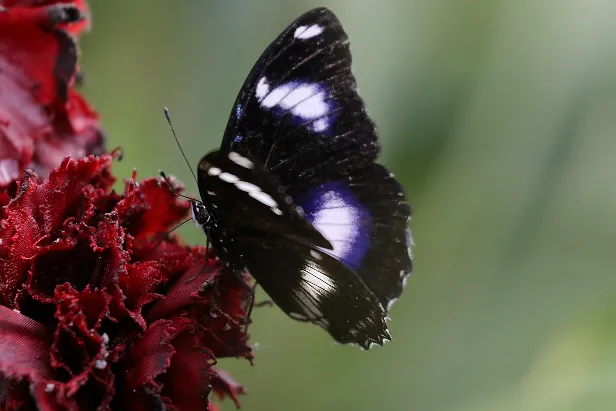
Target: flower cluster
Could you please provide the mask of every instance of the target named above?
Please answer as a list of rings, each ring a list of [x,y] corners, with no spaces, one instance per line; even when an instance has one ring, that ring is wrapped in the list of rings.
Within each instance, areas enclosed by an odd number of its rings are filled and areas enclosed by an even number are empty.
[[[77,74],[76,36],[88,26],[86,3],[33,0],[4,0],[0,13],[0,410],[118,410],[122,409],[213,410],[209,397],[211,390],[220,397],[229,396],[237,405],[237,396],[244,390],[227,375],[214,367],[217,357],[242,357],[253,360],[246,333],[246,308],[250,295],[232,274],[202,247],[189,247],[165,233],[188,216],[190,205],[173,194],[161,179],[152,178],[137,182],[135,172],[121,193],[114,192],[111,166],[117,154],[103,154],[104,144],[98,116],[73,88]]]

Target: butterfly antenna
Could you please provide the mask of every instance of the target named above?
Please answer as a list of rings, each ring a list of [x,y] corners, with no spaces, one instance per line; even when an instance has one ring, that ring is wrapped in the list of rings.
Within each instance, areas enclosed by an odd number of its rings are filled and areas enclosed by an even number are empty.
[[[181,194],[176,191],[176,190],[169,180],[168,176],[166,174],[163,170],[159,170],[158,172],[161,177],[163,178],[169,189],[175,196],[181,197],[186,199],[192,202],[195,201],[200,201],[195,199]]]
[[[173,136],[180,151],[185,160],[185,161],[193,176],[194,179],[198,184],[196,176],[192,168],[178,139],[171,120],[169,111],[167,107],[164,107],[164,110],[165,116],[171,129]]]

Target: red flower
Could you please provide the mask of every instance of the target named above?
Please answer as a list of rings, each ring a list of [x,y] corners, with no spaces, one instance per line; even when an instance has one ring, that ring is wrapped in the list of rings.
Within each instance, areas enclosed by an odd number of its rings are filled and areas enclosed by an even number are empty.
[[[85,1],[0,0],[0,410],[143,410],[162,409],[183,411],[215,409],[208,401],[210,390],[235,402],[244,389],[214,367],[217,357],[244,357],[252,361],[245,328],[248,293],[233,275],[210,255],[206,262],[204,247],[188,247],[174,237],[161,239],[163,234],[187,216],[190,205],[172,194],[166,185],[153,178],[137,183],[134,174],[121,195],[110,189],[115,180],[110,171],[113,155],[103,153],[103,138],[97,115],[73,87],[77,70],[76,36],[89,26]]]
[[[77,71],[77,45],[75,36],[88,27],[87,7],[84,1],[71,2],[31,0],[3,0],[0,15],[0,194],[27,166],[44,177],[68,155],[78,158],[90,154],[102,154],[104,140],[97,115],[80,95],[72,89]]]
[[[32,172],[25,171],[9,204],[2,209],[0,218],[0,409],[86,410],[90,409],[177,410],[206,410],[210,389],[234,400],[243,390],[213,366],[220,357],[252,357],[244,327],[248,294],[233,275],[212,257],[204,264],[204,248],[183,246],[176,238],[166,239],[157,246],[160,235],[188,215],[189,204],[176,198],[160,180],[128,181],[123,195],[112,191],[111,154],[74,161],[67,158],[42,184]]]

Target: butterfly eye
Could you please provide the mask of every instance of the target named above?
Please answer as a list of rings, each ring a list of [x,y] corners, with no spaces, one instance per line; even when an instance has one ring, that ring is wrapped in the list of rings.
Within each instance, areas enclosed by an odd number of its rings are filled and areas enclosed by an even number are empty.
[[[210,215],[204,205],[204,204],[198,201],[191,201],[192,218],[196,225],[202,226],[206,225],[210,220]]]

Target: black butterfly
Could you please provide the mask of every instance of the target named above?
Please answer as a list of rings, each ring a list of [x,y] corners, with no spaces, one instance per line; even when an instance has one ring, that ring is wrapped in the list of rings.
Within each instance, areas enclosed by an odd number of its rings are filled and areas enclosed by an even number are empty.
[[[410,212],[402,187],[387,169],[375,163],[380,148],[375,126],[366,113],[352,73],[348,38],[336,16],[329,9],[319,8],[305,13],[284,30],[263,53],[246,80],[233,107],[220,149],[204,156],[198,164],[198,186],[203,203],[193,202],[193,215],[208,237],[218,257],[239,274],[247,269],[278,306],[294,319],[319,324],[339,343],[355,343],[366,349],[391,339],[386,324],[387,310],[400,295],[411,268],[409,220]]]

